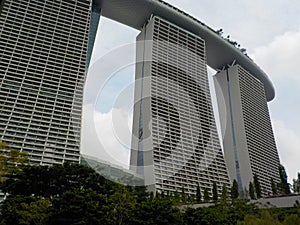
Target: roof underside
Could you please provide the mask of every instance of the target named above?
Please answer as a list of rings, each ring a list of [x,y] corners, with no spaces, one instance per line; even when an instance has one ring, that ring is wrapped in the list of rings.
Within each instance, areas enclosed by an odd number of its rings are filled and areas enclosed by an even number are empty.
[[[232,64],[234,61],[247,70],[264,84],[267,100],[270,101],[275,98],[275,91],[271,81],[266,74],[252,60],[242,53],[242,52],[220,36],[210,28],[203,23],[174,7],[160,0],[94,0],[94,4],[101,8],[101,15],[108,18],[129,26],[136,29],[140,30],[148,19],[153,15],[159,16],[182,28],[191,32],[205,40],[207,60],[209,66],[216,70],[221,70],[228,65]]]

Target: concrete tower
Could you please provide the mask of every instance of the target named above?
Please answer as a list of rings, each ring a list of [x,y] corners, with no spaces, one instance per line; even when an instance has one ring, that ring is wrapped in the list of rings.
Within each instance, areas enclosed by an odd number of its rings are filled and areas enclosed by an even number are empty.
[[[185,193],[195,194],[198,184],[202,190],[206,188],[211,189],[213,182],[217,183],[220,192],[223,184],[229,186],[229,181],[227,171],[218,139],[212,108],[208,81],[206,64],[205,43],[203,39],[165,20],[155,16],[150,19],[145,25],[137,39],[137,57],[136,76],[135,99],[131,161],[131,169],[144,176],[145,183],[151,191],[180,192],[184,189]]]
[[[94,10],[91,0],[67,0],[63,1],[51,0],[1,0],[0,13],[0,38],[1,42],[0,59],[0,140],[8,143],[15,149],[27,152],[32,163],[49,165],[67,162],[79,162],[80,155],[79,151],[83,85],[93,43],[100,11]]]
[[[264,85],[247,71],[239,65],[235,65],[216,74],[214,78],[217,93],[217,97],[222,128],[224,152],[226,164],[227,164],[231,180],[235,179],[239,182],[240,194],[243,194],[244,190],[249,188],[249,182],[252,182],[254,174],[257,175],[261,185],[263,197],[272,193],[271,184],[271,177],[275,183],[280,183],[279,172],[279,158],[275,142],[266,99]]]

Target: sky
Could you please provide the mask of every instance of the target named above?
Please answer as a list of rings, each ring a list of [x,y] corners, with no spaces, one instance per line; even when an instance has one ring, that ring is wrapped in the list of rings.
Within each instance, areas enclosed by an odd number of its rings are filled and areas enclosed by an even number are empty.
[[[300,1],[296,0],[210,0],[167,0],[167,2],[181,9],[216,30],[222,28],[225,36],[230,35],[231,40],[236,40],[242,47],[247,49],[248,54],[268,75],[275,87],[275,99],[268,103],[272,123],[277,146],[281,162],[286,168],[290,183],[300,170],[300,73],[298,69],[298,63],[300,63]],[[138,31],[102,17],[101,17],[91,62],[85,86],[82,137],[81,142],[82,152],[123,167],[128,168],[131,132],[134,78],[135,48],[135,41]],[[213,71],[209,70],[209,78],[211,82]]]

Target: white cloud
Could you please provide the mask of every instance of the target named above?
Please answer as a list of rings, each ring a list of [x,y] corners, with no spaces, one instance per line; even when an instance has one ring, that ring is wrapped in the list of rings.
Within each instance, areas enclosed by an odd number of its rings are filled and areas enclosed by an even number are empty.
[[[276,98],[270,105],[271,113],[273,116],[274,131],[282,163],[286,168],[288,172],[290,182],[300,170],[300,166],[299,162],[300,154],[299,148],[300,144],[300,131],[298,131],[300,120],[299,116],[300,108],[299,104],[294,104],[298,101],[300,94],[300,77],[298,72],[298,67],[300,55],[300,30],[293,32],[286,32],[283,34],[274,38],[268,45],[256,48],[254,51],[253,57],[256,63],[261,66],[271,79],[275,87],[276,93]]]
[[[281,162],[285,167],[289,177],[289,181],[292,182],[292,179],[296,177],[297,172],[300,172],[300,167],[299,163],[300,153],[299,149],[300,143],[300,132],[297,125],[300,124],[299,116],[299,105],[294,103],[298,101],[300,93],[300,77],[298,73],[298,67],[300,55],[300,29],[297,31],[289,31],[277,36],[267,45],[255,48],[252,54],[250,54],[256,63],[266,72],[273,82],[276,92],[276,98],[270,106],[273,119],[274,132],[281,161]]]
[[[223,28],[225,36],[226,35],[230,34],[232,38],[237,40],[244,47],[249,50],[254,47],[259,45],[263,45],[271,41],[273,37],[282,33],[288,30],[296,30],[300,25],[299,14],[300,6],[300,2],[296,0],[290,0],[287,4],[286,0],[273,0],[270,6],[270,1],[252,0],[253,1],[217,0],[212,1],[208,0],[204,0],[200,2],[195,3],[195,0],[168,0],[166,1],[177,6],[198,19],[215,29]]]
[[[281,35],[276,37],[272,42],[265,46],[255,48],[253,54],[251,54],[254,59],[267,73],[271,78],[279,80],[286,79],[291,79],[295,81],[300,82],[300,77],[298,71],[299,66],[300,50],[300,29],[296,32],[287,32]]]
[[[300,132],[298,131],[293,130],[288,127],[287,126],[284,121],[275,120],[274,122],[273,120],[274,131],[277,142],[277,146],[281,160],[281,162],[285,167],[289,177],[289,181],[292,182],[292,178],[296,178],[297,173],[300,172],[300,166],[299,161],[300,157],[300,153],[299,149],[300,145]]]
[[[139,32],[139,31],[112,20],[108,19],[104,17],[101,17],[100,20],[96,37],[93,53],[92,57],[92,61],[99,58],[99,57],[103,56],[108,53],[113,49],[118,46],[131,43],[135,43],[135,41],[136,37]]]
[[[119,109],[113,108],[107,113],[97,112],[92,104],[84,105],[84,115],[82,125],[82,137],[81,152],[84,154],[96,157],[100,159],[123,167],[128,168],[129,163],[129,159],[131,135],[132,113],[124,109]]]

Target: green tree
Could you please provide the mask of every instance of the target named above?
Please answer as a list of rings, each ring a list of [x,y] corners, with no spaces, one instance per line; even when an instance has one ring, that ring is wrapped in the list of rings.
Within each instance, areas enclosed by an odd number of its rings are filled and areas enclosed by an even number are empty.
[[[132,219],[134,210],[136,206],[136,197],[132,192],[128,191],[127,187],[126,187],[122,185],[118,185],[115,189],[113,194],[109,197],[108,202],[111,209],[109,215],[109,224],[116,225],[126,224],[127,223]],[[164,199],[164,197],[157,197],[157,199]]]
[[[27,153],[9,149],[7,143],[5,142],[0,142],[0,183],[4,182],[8,179],[8,175],[11,176],[20,171],[22,166],[27,164],[29,161],[28,156],[27,158]]]
[[[48,224],[51,225],[63,225],[84,224],[97,225],[108,224],[108,216],[111,213],[107,203],[107,199],[105,195],[99,194],[94,191],[90,189],[86,190],[74,189],[71,191],[69,190],[65,192],[59,197],[54,198],[52,202],[53,206],[50,214]]]
[[[25,202],[21,203],[21,208],[16,212],[20,218],[19,220],[20,224],[29,225],[33,224],[36,225],[44,225],[48,219],[49,208],[51,203],[50,200],[46,199],[37,199],[29,203]]]
[[[197,184],[196,195],[196,200],[197,202],[201,202],[202,198],[201,192],[199,184]]]
[[[181,214],[179,208],[180,207],[174,207],[172,198],[164,197],[166,198],[150,198],[142,202],[138,205],[134,211],[134,216],[132,217],[131,224],[138,225],[167,225],[172,224],[176,225],[183,224],[182,221]]]
[[[277,187],[275,183],[273,178],[271,178],[271,183],[272,195],[276,195],[277,193]]]
[[[203,224],[202,221],[202,214],[199,209],[200,208],[194,208],[188,207],[185,211],[185,213],[183,215],[183,219],[184,223],[182,224],[186,225],[190,225],[188,224],[194,225],[199,224]]]
[[[147,190],[146,186],[137,186],[133,188],[133,192],[136,197],[137,203],[139,203],[146,200],[146,199],[150,198],[150,196],[151,194],[147,192]],[[169,196],[169,192],[167,192],[167,196]]]
[[[255,191],[254,186],[252,182],[249,182],[249,193],[250,199],[256,199],[255,195]]]
[[[186,225],[225,225],[230,225],[237,224],[237,220],[243,220],[245,215],[250,214],[257,214],[257,209],[254,204],[249,204],[246,200],[242,199],[237,199],[227,204],[216,204],[210,207],[200,207],[195,209],[189,208],[185,212],[183,220],[184,220]]]
[[[231,199],[237,199],[239,197],[238,184],[236,180],[234,178],[233,183],[231,189]]]
[[[13,195],[9,196],[2,202],[1,203],[1,208],[0,213],[1,211],[1,217],[3,224],[8,225],[19,225],[22,218],[19,214],[18,211],[22,210],[22,208],[21,204],[24,203],[30,204],[34,199],[33,197],[15,196],[11,196]]]
[[[280,183],[278,185],[278,191],[282,194],[289,194],[291,193],[290,188],[290,184],[288,183],[288,179],[285,169],[286,168],[282,165],[279,166]]]
[[[186,196],[184,187],[182,185],[181,192],[181,201],[184,203],[186,203],[187,199],[187,196]]]
[[[246,215],[244,221],[241,222],[240,220],[237,224],[238,225],[281,225],[281,224],[277,218],[271,215],[268,211],[264,210],[261,212],[261,216],[259,217],[252,215]]]
[[[205,202],[206,202],[210,201],[210,197],[208,188],[205,188],[204,191],[203,195],[205,196],[203,197]]]
[[[253,182],[254,180],[254,185],[257,198],[260,199],[262,196],[260,183],[257,175],[255,174],[254,173]]]
[[[66,190],[79,189],[92,189],[96,192],[111,195],[113,188],[116,184],[111,181],[107,180],[92,169],[78,164],[65,164],[63,165],[55,165],[50,167],[46,166],[24,166],[23,169],[8,179],[1,185],[1,189],[10,194],[17,195],[33,196],[37,197],[42,196],[46,198],[51,198],[61,196]]]
[[[181,197],[177,190],[173,193],[175,194],[171,197],[173,199],[173,203],[176,205],[180,205],[181,203]]]
[[[298,173],[298,175],[297,179],[293,179],[293,191],[294,193],[298,193],[299,195],[300,191],[300,173]]]
[[[227,200],[227,188],[226,184],[223,184],[222,189],[222,193],[221,198],[222,202],[226,202]]]
[[[213,199],[215,202],[218,201],[218,194],[217,185],[215,181],[213,183],[212,193],[213,195]]]
[[[20,196],[8,196],[1,204],[1,215],[3,224],[11,225],[20,224],[29,225],[33,224],[38,225],[44,225],[48,219],[49,210],[51,205],[50,200],[41,198],[42,199],[37,199],[31,196]]]
[[[194,203],[195,201],[195,196],[190,194],[188,194],[187,197],[187,202],[190,203]]]
[[[286,215],[284,220],[282,224],[285,225],[300,225],[300,219],[299,215],[293,214],[289,214],[291,215]]]

